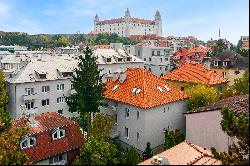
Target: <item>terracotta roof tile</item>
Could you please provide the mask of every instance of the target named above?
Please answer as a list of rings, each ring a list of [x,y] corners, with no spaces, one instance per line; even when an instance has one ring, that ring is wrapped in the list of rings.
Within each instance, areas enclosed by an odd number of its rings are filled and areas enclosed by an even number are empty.
[[[184,64],[179,67],[171,72],[168,73],[161,77],[167,80],[185,82],[199,83],[203,84],[214,85],[228,82],[228,80],[227,79],[220,76],[216,73],[205,68],[205,66],[201,64],[193,64],[189,63],[191,64]]]
[[[119,79],[115,81],[108,81],[106,85],[105,96],[106,98],[118,101],[139,107],[146,109],[160,105],[165,104],[184,99],[188,97],[185,92],[179,90],[164,80],[156,76],[144,69],[138,68],[129,68],[126,72],[126,80],[122,83],[119,82]],[[134,88],[139,88],[140,92],[136,94],[132,92]],[[169,92],[164,86],[164,85],[171,89]],[[113,90],[116,85],[118,85],[116,89]],[[161,87],[158,89],[156,88]]]
[[[221,162],[215,159],[211,153],[211,151],[190,143],[187,141],[185,141],[161,153],[157,154],[158,157],[165,157],[169,161],[170,165],[221,165]],[[151,159],[146,160],[139,164],[140,165],[153,165],[152,160],[153,162],[154,158],[149,158]]]
[[[25,118],[22,118],[13,122],[13,128],[14,130],[18,128],[23,127],[28,125],[29,129],[29,135],[33,135],[35,136],[37,141],[37,145],[23,150],[21,152],[28,155],[29,159],[32,163],[45,159],[52,156],[78,148],[83,144],[84,139],[82,133],[81,133],[79,124],[73,121],[66,118],[55,112],[52,112],[43,114],[40,115],[35,117],[35,120],[38,125],[37,127],[32,127],[26,122],[29,121]],[[52,140],[52,136],[51,136],[53,129],[60,128],[58,127],[62,127],[65,129],[66,133],[65,137],[60,139],[54,140]]]

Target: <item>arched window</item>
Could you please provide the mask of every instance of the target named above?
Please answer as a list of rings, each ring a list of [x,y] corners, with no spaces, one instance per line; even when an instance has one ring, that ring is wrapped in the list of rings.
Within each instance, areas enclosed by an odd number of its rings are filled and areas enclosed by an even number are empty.
[[[36,138],[34,137],[27,137],[29,138],[25,138],[21,141],[20,145],[21,149],[24,149],[35,146],[36,144]]]
[[[59,129],[55,130],[52,134],[53,141],[54,140],[59,139],[65,137],[65,129]]]

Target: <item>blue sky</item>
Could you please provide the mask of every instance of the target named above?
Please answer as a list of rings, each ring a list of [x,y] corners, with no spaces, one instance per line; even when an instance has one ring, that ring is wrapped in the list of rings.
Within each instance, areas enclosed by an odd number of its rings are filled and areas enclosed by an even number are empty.
[[[132,17],[136,17],[148,19],[153,19],[156,10],[159,10],[162,16],[163,24],[163,35],[166,36],[170,35],[179,36],[183,36],[192,35],[202,40],[217,39],[218,37],[218,29],[221,29],[221,36],[236,44],[241,35],[249,35],[249,0],[0,0],[0,31],[20,31],[32,34],[45,33],[55,34],[56,33],[75,33],[79,31],[82,33],[89,33],[93,28],[93,19],[96,13],[98,14],[101,20],[120,17],[124,16],[125,9],[129,7]]]

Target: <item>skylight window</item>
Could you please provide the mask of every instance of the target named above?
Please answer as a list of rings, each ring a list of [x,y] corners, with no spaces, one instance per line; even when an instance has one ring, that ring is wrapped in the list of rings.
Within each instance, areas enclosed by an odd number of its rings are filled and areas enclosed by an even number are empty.
[[[132,91],[132,93],[137,94],[138,94],[142,91],[141,90],[140,88],[133,88]]]
[[[168,85],[164,85],[164,88],[168,91],[172,90],[168,87],[166,86]]]
[[[113,89],[111,90],[115,91],[118,87],[120,85],[115,85]]]
[[[162,88],[158,86],[157,89],[162,93],[163,92]]]

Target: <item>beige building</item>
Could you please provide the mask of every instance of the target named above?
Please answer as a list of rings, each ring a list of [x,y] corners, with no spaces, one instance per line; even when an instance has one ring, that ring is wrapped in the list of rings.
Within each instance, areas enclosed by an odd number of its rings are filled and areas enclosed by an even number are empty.
[[[224,106],[228,106],[230,110],[237,114],[244,112],[249,113],[249,99],[247,94],[242,96],[237,96],[228,98],[209,105],[208,106],[199,108],[193,111],[191,111],[185,114],[186,120],[186,139],[191,142],[200,146],[209,148],[214,147],[219,151],[229,152],[231,146],[234,140],[234,139],[228,136],[222,129],[220,123],[222,119],[222,116],[220,111]]]
[[[105,20],[101,21],[98,16],[98,15],[95,16],[94,23],[94,32],[98,32],[115,33],[119,36],[124,37],[128,37],[131,35],[139,35],[156,34],[160,36],[162,36],[162,22],[160,13],[158,11],[155,13],[154,20],[149,20],[138,18],[131,17],[129,10],[127,9],[124,17],[109,20]]]

